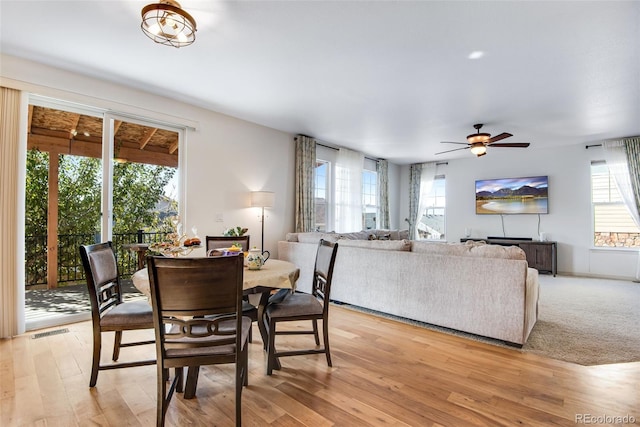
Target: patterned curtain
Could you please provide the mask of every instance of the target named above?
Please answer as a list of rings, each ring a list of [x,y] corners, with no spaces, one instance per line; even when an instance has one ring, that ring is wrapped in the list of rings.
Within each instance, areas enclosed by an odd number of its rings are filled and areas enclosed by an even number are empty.
[[[602,145],[604,150],[606,163],[614,178],[617,187],[621,195],[628,210],[637,226],[640,227],[639,203],[639,199],[634,187],[634,180],[637,188],[638,175],[636,171],[635,178],[632,172],[632,167],[638,168],[637,151],[635,160],[631,157],[634,155],[627,150],[628,144],[633,152],[633,144],[637,150],[639,138],[626,138],[621,140],[605,141]]]
[[[628,138],[624,139],[628,166],[632,191],[635,200],[635,204],[637,212],[640,213],[640,137],[636,137],[632,138]],[[640,223],[638,225],[640,228]]]
[[[625,143],[626,153],[632,191],[635,200],[636,210],[640,214],[640,137],[635,137],[633,138],[625,138]],[[640,251],[639,251],[636,271],[635,282],[640,282]],[[638,225],[640,228],[640,219]]]
[[[382,229],[390,229],[389,208],[388,179],[388,161],[384,160],[378,160],[376,165],[377,173],[377,183],[379,191],[379,207],[377,228]]]
[[[295,200],[296,204],[295,219],[295,232],[307,232],[312,231],[315,224],[314,174],[316,163],[316,139],[302,135],[298,135],[295,139],[296,143],[295,188]]]
[[[409,196],[409,216],[408,220],[409,224],[409,233],[410,239],[416,239],[417,233],[416,229],[418,216],[420,195],[420,189],[422,166],[421,164],[412,164],[410,167]]]
[[[604,150],[606,163],[614,178],[615,182],[628,210],[637,226],[640,227],[640,136],[611,141],[605,141],[602,145]],[[640,252],[639,250],[636,272],[636,281],[640,281]]]
[[[18,290],[24,287],[24,271],[19,268],[20,264],[24,265],[24,239],[19,237],[19,207],[23,207],[24,194],[20,191],[20,179],[24,177],[20,170],[21,157],[20,152],[20,116],[21,92],[16,90],[0,86],[0,211],[2,215],[0,219],[0,338],[8,338],[24,332],[22,293]],[[26,133],[23,128],[22,133]]]

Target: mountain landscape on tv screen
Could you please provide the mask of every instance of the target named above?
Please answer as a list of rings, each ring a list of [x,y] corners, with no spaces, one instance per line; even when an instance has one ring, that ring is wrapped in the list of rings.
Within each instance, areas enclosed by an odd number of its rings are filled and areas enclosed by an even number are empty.
[[[488,198],[497,198],[526,196],[543,197],[547,197],[548,192],[548,188],[544,187],[538,188],[525,185],[517,189],[502,188],[494,192],[484,191],[480,191],[476,193],[477,199]]]

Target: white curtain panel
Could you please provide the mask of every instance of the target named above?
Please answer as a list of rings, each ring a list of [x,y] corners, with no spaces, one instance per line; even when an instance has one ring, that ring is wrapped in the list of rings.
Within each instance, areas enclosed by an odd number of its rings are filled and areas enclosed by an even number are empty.
[[[361,231],[363,227],[362,220],[363,209],[362,192],[362,176],[364,164],[364,155],[358,152],[342,148],[340,148],[337,156],[336,165],[335,183],[336,207],[336,232],[350,232]]]
[[[432,190],[436,174],[436,162],[430,162],[428,163],[423,163],[422,165],[420,179],[420,193],[418,207],[418,213],[416,221],[415,233],[414,240],[419,238],[418,230],[420,222],[427,206],[427,199]]]

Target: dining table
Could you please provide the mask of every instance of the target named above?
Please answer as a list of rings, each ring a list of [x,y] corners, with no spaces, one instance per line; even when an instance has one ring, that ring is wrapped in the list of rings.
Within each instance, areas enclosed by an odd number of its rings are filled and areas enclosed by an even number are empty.
[[[263,344],[263,348],[266,352],[268,341],[268,330],[265,319],[264,312],[272,292],[279,289],[290,289],[294,292],[301,270],[294,264],[285,260],[269,259],[259,270],[250,269],[245,266],[243,273],[243,295],[260,295],[257,307],[258,313],[258,325]],[[150,282],[147,268],[145,267],[135,272],[132,277],[133,286],[150,299]],[[199,369],[189,369],[184,394],[185,399],[194,398]],[[276,363],[276,370],[280,364]]]

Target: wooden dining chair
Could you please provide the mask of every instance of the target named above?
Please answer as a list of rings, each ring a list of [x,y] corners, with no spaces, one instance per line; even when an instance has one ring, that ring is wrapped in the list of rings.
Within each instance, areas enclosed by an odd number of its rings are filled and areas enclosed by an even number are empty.
[[[163,427],[167,410],[174,390],[180,390],[183,379],[183,367],[189,367],[189,374],[197,373],[200,366],[235,363],[236,405],[236,425],[241,426],[241,396],[243,385],[248,385],[248,335],[252,320],[242,315],[243,271],[243,256],[229,256],[225,257],[181,258],[149,257],[148,264],[151,298],[156,336],[157,370],[157,425]],[[176,367],[176,376],[167,390],[168,370]],[[197,376],[193,383],[194,389],[197,382]]]
[[[289,356],[324,353],[329,367],[332,366],[330,351],[328,331],[328,315],[331,285],[338,244],[320,239],[316,255],[313,277],[312,294],[296,293],[290,295],[280,302],[269,304],[265,310],[266,321],[268,329],[267,363],[267,375],[272,375],[272,370],[279,366],[279,358]],[[315,339],[316,347],[320,345],[318,330],[318,320],[322,320],[323,328],[323,348],[285,351],[278,351],[275,346],[275,335],[284,335],[313,334]],[[312,330],[276,330],[277,324],[283,322],[301,321],[309,319],[312,323]]]
[[[205,241],[206,246],[205,247],[207,254],[212,250],[229,247],[236,243],[241,244],[243,253],[249,251],[250,247],[250,235],[246,235],[242,236],[206,236]]]
[[[153,328],[152,308],[146,301],[137,301],[123,302],[116,258],[111,242],[80,246],[79,249],[85,273],[91,307],[93,331],[93,352],[90,382],[90,387],[94,387],[97,381],[98,371],[103,370],[141,366],[155,364],[157,360],[146,360],[100,365],[101,354],[102,332],[115,332],[115,338],[112,358],[115,363],[119,358],[120,348],[141,345],[153,344],[154,340],[122,343],[122,337],[123,331]]]
[[[243,252],[249,251],[250,235],[245,235],[243,236],[206,236],[205,240],[206,244],[206,252],[208,256],[217,256],[216,249],[225,248],[230,246],[234,243],[240,243],[242,247]],[[258,310],[255,305],[251,304],[247,296],[243,297],[243,315],[251,318],[253,323],[258,320]],[[250,331],[249,338],[249,342],[252,343],[252,331]]]

